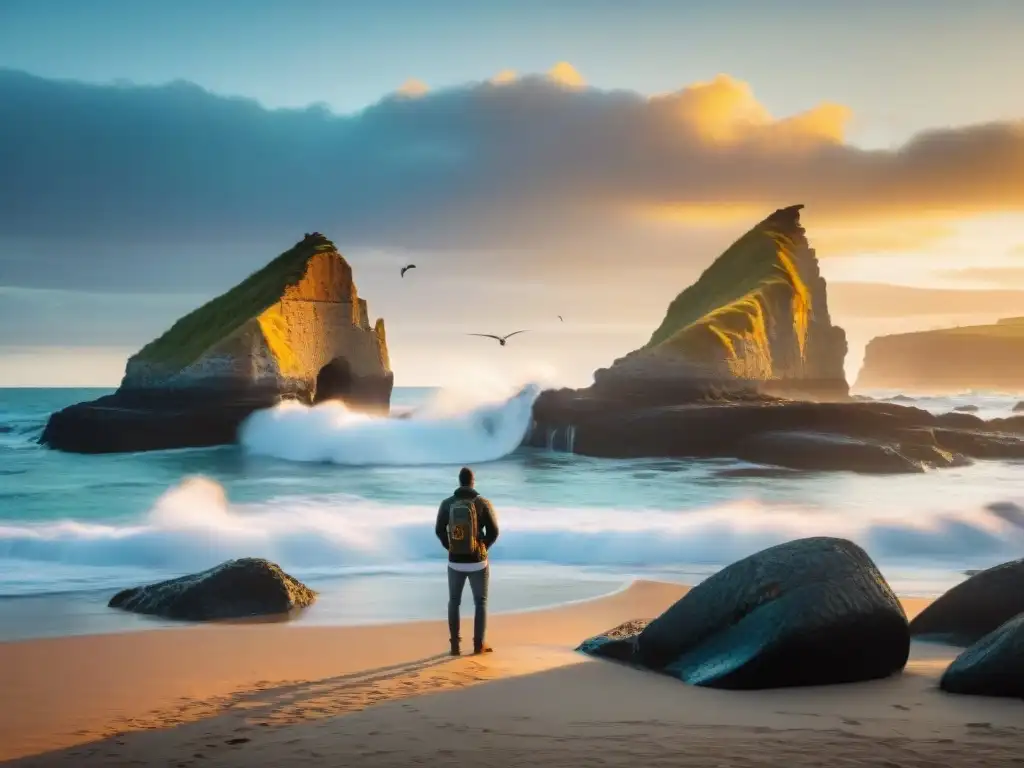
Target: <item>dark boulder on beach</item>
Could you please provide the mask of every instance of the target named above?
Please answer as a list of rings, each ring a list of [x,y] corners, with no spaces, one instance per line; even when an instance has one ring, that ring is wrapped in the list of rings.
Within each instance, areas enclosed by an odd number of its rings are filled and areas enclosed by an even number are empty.
[[[261,558],[244,558],[228,561],[206,571],[154,584],[122,590],[111,599],[108,606],[138,613],[179,620],[200,621],[232,619],[257,616],[281,615],[311,605],[315,600],[317,593],[289,575],[275,564]]]
[[[940,688],[949,693],[1003,697],[1024,698],[1024,613],[1000,626],[961,653],[946,670],[940,681]]]
[[[858,545],[843,539],[816,536],[768,548],[725,568],[697,586],[651,623],[634,622],[584,642],[578,649],[592,655],[624,661],[668,674],[690,684],[724,689],[756,689],[854,682],[886,677],[902,670],[909,656],[910,641],[907,619],[898,600],[868,555]]]
[[[910,631],[913,636],[965,646],[973,644],[1019,614],[1024,613],[1024,558],[993,567],[976,573],[935,600],[910,623]]]

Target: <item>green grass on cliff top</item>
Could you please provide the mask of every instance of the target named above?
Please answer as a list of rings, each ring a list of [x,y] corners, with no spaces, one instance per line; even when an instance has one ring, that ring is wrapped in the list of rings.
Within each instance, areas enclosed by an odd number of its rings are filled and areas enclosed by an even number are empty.
[[[682,291],[671,303],[661,324],[652,335],[645,348],[652,348],[669,340],[680,331],[699,321],[710,313],[734,303],[783,277],[778,259],[765,257],[775,248],[765,241],[773,230],[787,236],[790,227],[798,223],[798,209],[792,214],[793,222],[787,226],[786,216],[793,209],[784,209],[762,221],[738,239],[705,270],[697,281]]]
[[[198,359],[206,350],[278,301],[286,288],[299,282],[304,274],[308,261],[315,253],[335,251],[334,243],[321,237],[299,243],[229,290],[176,321],[166,332],[142,348],[136,355],[138,359],[167,366],[184,367]]]

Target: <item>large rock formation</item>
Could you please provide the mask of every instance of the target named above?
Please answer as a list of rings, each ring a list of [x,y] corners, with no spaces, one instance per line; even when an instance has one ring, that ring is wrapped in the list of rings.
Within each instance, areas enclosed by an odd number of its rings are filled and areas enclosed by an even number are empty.
[[[910,623],[911,635],[966,646],[977,642],[1012,618],[1024,612],[1024,559],[1002,564],[977,573],[948,591],[928,606]],[[1005,517],[1012,510],[1003,510]]]
[[[940,689],[950,693],[1003,697],[1024,698],[1024,613],[1007,622],[985,636],[958,656],[947,669],[940,680]]]
[[[847,396],[848,389],[843,368],[847,345],[844,331],[830,322],[825,283],[800,221],[801,204],[775,211],[729,247],[700,277],[671,303],[662,322],[644,347],[595,373],[594,391],[605,394],[643,396],[652,402],[679,402],[680,395],[728,391],[764,392],[833,398]]]
[[[82,452],[112,452],[215,445],[234,441],[238,426],[254,410],[272,405],[286,397],[309,402],[337,398],[358,409],[388,412],[393,382],[382,319],[371,326],[366,302],[358,296],[351,269],[332,242],[315,232],[225,293],[177,321],[171,328],[128,360],[125,375],[116,394],[70,407],[52,415],[40,441],[54,448]]]
[[[602,457],[732,458],[793,469],[875,472],[922,472],[925,468],[959,466],[971,458],[1004,459],[1024,458],[1024,418],[1014,417],[985,421],[964,412],[935,416],[924,410],[885,403],[850,399],[843,373],[846,337],[829,319],[825,284],[799,222],[799,205],[777,211],[744,235],[670,305],[665,319],[645,346],[595,373],[593,385],[584,389],[546,391],[536,400],[526,445]]]
[[[1016,424],[1017,417],[987,421],[969,414],[933,414],[921,409],[880,402],[825,403],[773,400],[690,403],[652,407],[636,404],[632,401],[598,397],[587,391],[560,390],[543,392],[534,404],[534,423],[525,442],[531,446],[607,458],[671,457],[678,458],[733,458],[768,465],[811,470],[846,470],[870,473],[921,472],[926,468],[961,466],[969,459],[1024,459],[1024,439],[1008,432],[1024,432],[1024,423]]]
[[[228,561],[206,571],[154,584],[122,590],[110,600],[108,606],[138,613],[180,620],[201,621],[231,619],[255,616],[282,615],[310,605],[315,601],[317,593],[283,571],[278,565],[260,558],[244,558]]]
[[[1007,318],[991,325],[961,327],[876,337],[867,346],[864,362],[856,382],[858,389],[896,389],[914,392],[954,392],[968,389],[1017,392],[1024,391],[1024,318]]]
[[[632,663],[668,674],[690,684],[718,688],[751,689],[852,682],[886,677],[902,670],[909,657],[910,639],[906,617],[900,603],[867,554],[854,543],[841,539],[818,537],[794,541],[763,550],[728,567],[706,579],[651,623],[634,622],[582,643],[580,651]]]

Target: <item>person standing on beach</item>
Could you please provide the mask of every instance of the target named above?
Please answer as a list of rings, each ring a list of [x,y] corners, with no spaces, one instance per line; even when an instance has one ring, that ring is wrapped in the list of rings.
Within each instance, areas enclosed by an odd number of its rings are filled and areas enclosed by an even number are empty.
[[[487,653],[493,650],[485,644],[486,608],[489,580],[488,552],[498,538],[497,516],[491,503],[474,489],[475,480],[473,470],[463,467],[459,474],[459,486],[452,495],[441,502],[436,519],[435,533],[448,553],[448,584],[449,588],[448,619],[452,656],[460,655],[460,607],[465,585],[468,580],[473,597],[475,612],[473,645],[475,654]]]

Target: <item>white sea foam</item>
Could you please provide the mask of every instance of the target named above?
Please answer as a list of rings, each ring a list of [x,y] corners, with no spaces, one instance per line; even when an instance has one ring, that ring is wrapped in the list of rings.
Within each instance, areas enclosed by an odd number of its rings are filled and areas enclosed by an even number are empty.
[[[178,574],[205,568],[232,557],[261,556],[275,560],[299,576],[311,573],[376,571],[441,560],[442,553],[433,534],[435,507],[392,505],[349,496],[286,497],[253,504],[231,504],[218,482],[202,477],[190,477],[168,490],[138,522],[119,524],[54,523],[0,526],[0,563],[23,569],[34,562],[34,584],[44,580],[56,588],[60,572],[83,574],[70,566],[103,568],[124,581],[119,568],[135,573]],[[725,565],[765,547],[803,536],[832,534],[860,542],[880,564],[953,568],[976,564],[984,566],[1019,556],[1024,549],[1024,529],[1002,510],[978,509],[909,517],[882,512],[853,516],[842,512],[742,500],[684,511],[599,508],[508,507],[500,509],[501,532],[498,560],[603,567],[622,572],[672,567],[683,564]],[[52,566],[54,579],[42,578]]]
[[[444,390],[430,402],[403,418],[374,417],[350,411],[340,401],[330,401],[310,407],[292,401],[251,415],[240,431],[240,443],[248,453],[305,462],[329,462],[342,465],[419,465],[494,461],[508,455],[520,445],[530,425],[533,403],[542,388],[537,384],[528,384],[510,396],[499,397],[495,389],[486,390],[486,394]]]

